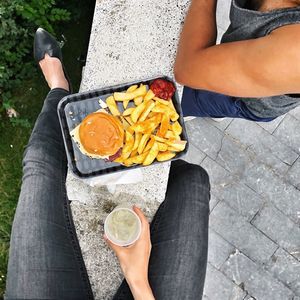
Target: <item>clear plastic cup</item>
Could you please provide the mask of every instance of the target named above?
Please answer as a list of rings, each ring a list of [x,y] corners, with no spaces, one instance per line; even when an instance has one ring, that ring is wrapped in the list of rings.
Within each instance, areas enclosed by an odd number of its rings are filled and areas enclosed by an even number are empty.
[[[123,246],[124,247],[129,246],[136,242],[140,236],[141,232],[141,221],[137,214],[133,210],[132,208],[123,206],[117,206],[106,218],[104,224],[104,231],[107,238],[113,243],[119,246]]]

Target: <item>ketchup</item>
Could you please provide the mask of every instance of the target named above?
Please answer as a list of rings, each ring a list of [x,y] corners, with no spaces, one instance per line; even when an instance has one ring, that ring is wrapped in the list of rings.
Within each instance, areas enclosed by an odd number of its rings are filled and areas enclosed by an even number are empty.
[[[176,90],[174,85],[172,82],[162,79],[156,79],[151,83],[150,88],[156,96],[162,99],[167,100],[172,98]]]

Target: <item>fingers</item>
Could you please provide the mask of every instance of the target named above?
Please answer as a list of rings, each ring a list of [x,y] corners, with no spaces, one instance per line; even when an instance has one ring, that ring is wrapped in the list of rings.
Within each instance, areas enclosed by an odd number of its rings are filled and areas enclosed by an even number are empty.
[[[137,214],[141,221],[142,225],[142,231],[145,232],[149,231],[149,223],[147,219],[143,213],[141,209],[134,205],[133,208],[134,212]]]
[[[135,205],[133,207],[134,212],[137,214],[141,221],[143,225],[146,224],[144,225],[149,225],[149,223],[147,219],[140,208]]]
[[[123,248],[121,247],[117,245],[116,245],[109,240],[106,236],[107,235],[103,235],[103,237],[106,242],[111,249],[117,254],[120,250],[121,249]]]

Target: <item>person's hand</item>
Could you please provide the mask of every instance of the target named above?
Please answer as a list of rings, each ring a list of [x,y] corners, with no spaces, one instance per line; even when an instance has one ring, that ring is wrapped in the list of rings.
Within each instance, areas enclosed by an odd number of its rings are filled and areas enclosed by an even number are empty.
[[[128,284],[136,300],[137,299],[154,299],[148,280],[148,268],[151,249],[150,231],[150,227],[148,221],[140,209],[133,205],[133,211],[137,214],[141,221],[142,227],[140,238],[132,245],[128,247],[124,247],[118,246],[109,241],[104,235],[104,239],[117,256],[122,270]]]

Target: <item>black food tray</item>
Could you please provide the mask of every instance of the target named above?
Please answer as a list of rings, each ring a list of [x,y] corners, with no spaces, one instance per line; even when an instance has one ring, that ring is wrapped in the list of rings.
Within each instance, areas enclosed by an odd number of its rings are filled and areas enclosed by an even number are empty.
[[[135,165],[128,167],[122,165],[118,163],[97,159],[91,158],[81,153],[78,147],[71,137],[70,132],[89,114],[101,109],[99,103],[99,99],[101,99],[105,102],[106,98],[116,92],[120,92],[124,91],[133,84],[138,84],[142,83],[149,86],[154,79],[161,78],[171,81],[175,84],[172,79],[166,76],[161,76],[150,79],[143,80],[90,91],[86,92],[69,95],[63,98],[58,105],[58,114],[67,155],[69,168],[71,169],[75,176],[82,178],[88,178],[117,172],[131,169],[145,167],[142,165]],[[175,160],[183,156],[188,151],[188,139],[185,126],[184,125],[183,117],[177,89],[172,99],[178,114],[180,115],[179,122],[183,129],[181,136],[181,139],[187,141],[186,147],[184,151],[180,152],[171,160]],[[122,102],[117,102],[119,110],[122,112],[124,110]],[[159,164],[156,160],[153,164]]]

